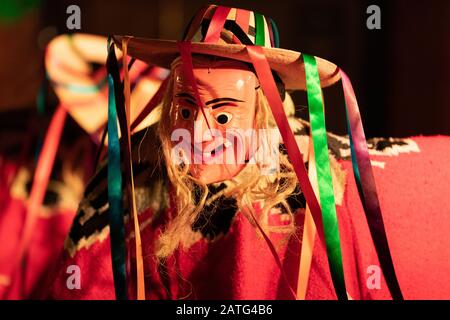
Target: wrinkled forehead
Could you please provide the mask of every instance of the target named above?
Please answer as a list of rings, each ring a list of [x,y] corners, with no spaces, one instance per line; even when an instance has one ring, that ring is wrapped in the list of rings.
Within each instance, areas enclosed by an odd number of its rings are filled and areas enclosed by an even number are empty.
[[[243,86],[247,86],[255,88],[258,81],[256,76],[247,64],[240,61],[209,56],[198,56],[194,55],[192,59],[195,78],[198,86],[203,87],[210,87],[218,90],[223,89],[228,90],[239,89]],[[184,90],[190,89],[191,85],[184,75],[183,67],[181,58],[177,58],[171,65],[171,69],[173,73],[175,88],[176,90],[186,89]]]

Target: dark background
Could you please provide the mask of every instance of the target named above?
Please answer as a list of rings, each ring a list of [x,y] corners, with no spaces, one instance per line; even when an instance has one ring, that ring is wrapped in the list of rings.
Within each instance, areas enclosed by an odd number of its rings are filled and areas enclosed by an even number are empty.
[[[35,108],[33,92],[37,93],[38,84],[43,75],[42,56],[44,46],[56,33],[68,33],[66,26],[66,8],[73,3],[81,7],[81,32],[99,34],[126,34],[154,38],[179,39],[185,26],[191,17],[201,5],[211,3],[233,6],[257,11],[274,19],[280,31],[281,47],[312,54],[330,60],[346,71],[352,81],[359,103],[367,136],[406,136],[424,134],[450,134],[450,105],[449,101],[450,79],[450,0],[418,1],[397,0],[386,1],[326,0],[304,1],[300,0],[276,1],[203,1],[159,0],[155,1],[133,0],[48,0],[43,2],[36,17],[36,23],[21,33],[11,29],[15,34],[13,41],[27,43],[27,47],[15,46],[22,50],[35,49],[35,53],[27,52],[21,62],[17,53],[13,53],[17,63],[13,76],[7,75],[0,68],[0,87],[22,77],[31,91],[29,101],[3,103],[0,116],[4,122],[6,114],[21,118],[22,112]],[[339,85],[325,90],[328,129],[344,134],[345,128],[342,93]],[[371,3],[381,7],[381,30],[368,30],[366,26],[366,9]],[[293,96],[300,111],[306,103],[305,93],[298,93]],[[1,50],[10,49],[2,29],[0,33]],[[37,61],[31,71],[26,68],[33,60]]]

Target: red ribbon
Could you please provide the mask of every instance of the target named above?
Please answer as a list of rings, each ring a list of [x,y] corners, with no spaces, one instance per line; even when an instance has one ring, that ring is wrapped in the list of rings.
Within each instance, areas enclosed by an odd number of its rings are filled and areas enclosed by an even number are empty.
[[[200,106],[203,115],[209,129],[211,128],[210,126],[204,110],[204,105],[200,97],[198,90],[197,84],[194,76],[193,69],[193,65],[191,53],[191,45],[190,41],[178,41],[177,45],[180,52],[182,62],[182,66],[184,74],[188,83],[191,85],[197,105]]]
[[[205,5],[199,10],[197,14],[194,18],[189,24],[187,28],[188,32],[183,38],[183,40],[191,40],[200,27],[201,23],[201,22],[206,14],[207,14],[209,10],[213,9],[213,5]]]
[[[267,99],[287,150],[288,155],[299,181],[300,186],[311,211],[322,245],[326,248],[321,209],[319,203],[315,195],[309,179],[307,171],[303,162],[303,156],[297,145],[294,135],[289,125],[287,117],[284,111],[283,105],[280,97],[268,63],[264,54],[263,48],[258,46],[247,46],[247,52],[252,62],[265,95]]]
[[[34,175],[33,182],[29,198],[27,204],[27,213],[25,220],[21,238],[18,247],[16,257],[11,261],[10,268],[11,275],[19,265],[25,259],[29,245],[33,235],[34,229],[38,214],[44,200],[45,195],[55,159],[67,114],[67,111],[61,104],[55,112],[50,123],[41,152]]]
[[[221,33],[231,8],[220,6],[218,6],[215,11],[208,28],[204,41],[206,43],[216,43],[219,41]]]
[[[250,16],[250,12],[247,10],[241,9],[237,9],[236,12],[236,18],[235,20],[236,22],[241,28],[245,33],[248,33],[249,24]],[[240,44],[241,43],[239,39],[234,35],[233,36],[233,42],[236,43]]]
[[[248,213],[252,218],[253,221],[258,229],[261,233],[268,246],[271,253],[274,258],[276,264],[279,269],[284,282],[285,282],[290,292],[296,301],[297,300],[298,300],[297,294],[290,284],[290,283],[287,276],[285,271],[284,270],[281,260],[277,252],[275,247],[270,239],[264,231],[253,214],[252,212],[253,211],[248,209]],[[258,205],[256,208],[260,211],[261,211],[261,209]]]

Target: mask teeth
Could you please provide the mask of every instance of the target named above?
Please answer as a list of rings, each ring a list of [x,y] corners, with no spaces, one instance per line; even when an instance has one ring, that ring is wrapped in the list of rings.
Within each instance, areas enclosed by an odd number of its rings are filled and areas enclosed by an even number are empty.
[[[226,141],[224,144],[225,148],[227,148],[231,146],[233,144],[229,141]]]

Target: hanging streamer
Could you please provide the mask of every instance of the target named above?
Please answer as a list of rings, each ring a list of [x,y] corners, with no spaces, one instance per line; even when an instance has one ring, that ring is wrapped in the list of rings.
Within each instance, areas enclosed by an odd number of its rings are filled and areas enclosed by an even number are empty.
[[[276,264],[280,271],[281,276],[283,280],[286,284],[291,294],[295,300],[298,300],[297,294],[290,284],[290,283],[285,272],[278,254],[275,247],[270,239],[264,231],[258,222],[256,218],[252,212],[252,210],[248,209],[248,213],[251,217],[253,221],[253,222],[261,233],[268,246],[271,253],[274,258]]]
[[[340,288],[339,294],[345,295],[338,297],[342,299],[346,298],[345,284],[339,233],[331,171],[328,149],[323,99],[318,70],[316,61],[314,56],[303,54],[303,58],[305,67],[306,85],[312,137],[316,162],[316,167],[320,202],[322,210],[326,239],[327,251],[332,279],[335,287]]]
[[[120,147],[118,133],[116,107],[114,91],[114,81],[111,75],[108,75],[109,94],[108,99],[108,189],[109,215],[111,251],[112,264],[116,299],[123,300],[127,300],[125,265],[125,233],[123,217],[122,198],[122,178],[120,154]]]
[[[128,156],[130,160],[128,163],[129,171],[129,190],[131,201],[131,209],[134,223],[136,259],[137,283],[137,300],[145,300],[145,288],[144,269],[142,251],[142,246],[136,201],[134,182],[133,167],[132,163],[130,121],[131,116],[130,97],[130,83],[129,78],[128,69],[127,66],[124,70],[124,86],[125,108],[126,120],[127,140]],[[127,53],[127,49],[129,38],[127,37],[122,40],[122,46],[124,63],[122,64],[126,66]]]
[[[272,27],[274,42],[274,46],[275,48],[279,48],[280,45],[279,40],[279,35],[278,28],[275,22],[271,19],[270,18],[270,23]]]
[[[308,284],[313,254],[314,244],[317,231],[308,205],[306,207],[303,226],[303,232],[301,246],[301,250],[299,268],[297,290],[297,296],[299,300],[305,300],[306,298]],[[315,193],[318,193],[317,179],[316,172],[316,168],[313,145],[311,136],[310,135],[308,147],[309,148],[308,163],[308,174]]]
[[[26,207],[27,211],[21,237],[17,249],[15,258],[10,262],[10,275],[14,272],[19,265],[25,261],[33,234],[38,214],[42,206],[56,155],[64,126],[67,113],[66,109],[60,105],[55,112],[50,123],[37,164],[33,179],[30,195]]]
[[[45,117],[46,111],[46,107],[48,96],[47,98],[48,92],[48,87],[49,81],[47,76],[45,76],[44,79],[41,84],[36,99],[36,107],[37,115],[41,122]],[[35,156],[36,162],[38,161],[44,139],[43,134],[39,129],[38,130],[38,135],[36,143],[35,152]]]
[[[193,65],[191,53],[191,45],[190,41],[180,41],[177,43],[181,58],[184,75],[187,79],[187,82],[191,85],[197,105],[200,107],[208,128],[211,129],[207,118],[204,110],[204,106],[203,102],[200,97],[198,90],[197,84],[194,76],[193,69]]]
[[[121,81],[120,75],[119,64],[116,57],[114,47],[111,43],[111,37],[108,40],[108,52],[107,61],[106,65],[108,74],[112,76],[113,82],[113,86],[115,107],[116,113],[118,119],[120,130],[122,137],[119,141],[121,153],[121,161],[123,162],[125,169],[129,167],[128,163],[130,160],[127,153],[126,143],[127,141],[126,118],[124,104],[124,99],[123,84]],[[126,181],[129,181],[129,170],[123,170],[122,186],[126,185]],[[124,215],[122,207],[121,215]],[[115,268],[119,269],[119,265]],[[122,241],[125,242],[125,237]],[[115,232],[119,233],[119,230]],[[120,173],[122,176],[122,171]],[[109,166],[109,160],[108,163]]]
[[[129,85],[128,74],[124,74],[126,85],[120,80],[120,76],[119,65],[115,53],[114,46],[110,45],[107,62],[107,68],[109,73],[113,79],[113,86],[116,105],[117,115],[122,136],[120,140],[120,148],[123,156],[124,172],[124,180],[123,185],[127,186],[128,196],[130,200],[130,204],[129,206],[136,229],[140,231],[137,218],[136,205],[135,201],[134,188],[133,171],[131,155],[130,121],[127,112],[125,103],[129,104]],[[142,248],[140,240],[140,233],[136,233],[135,237],[136,245],[136,260],[137,282],[137,299],[141,300],[145,299],[145,291],[144,274],[142,254]],[[110,39],[107,43],[111,43]],[[125,94],[127,95],[127,99],[125,98]],[[122,240],[125,244],[125,239]]]
[[[374,178],[364,132],[357,102],[350,80],[345,73],[341,70],[342,85],[344,93],[347,116],[347,125],[349,129],[350,144],[351,148],[353,170],[359,193],[371,234],[385,279],[392,296],[396,300],[403,300],[403,296],[396,275],[390,251],[385,229]]]

